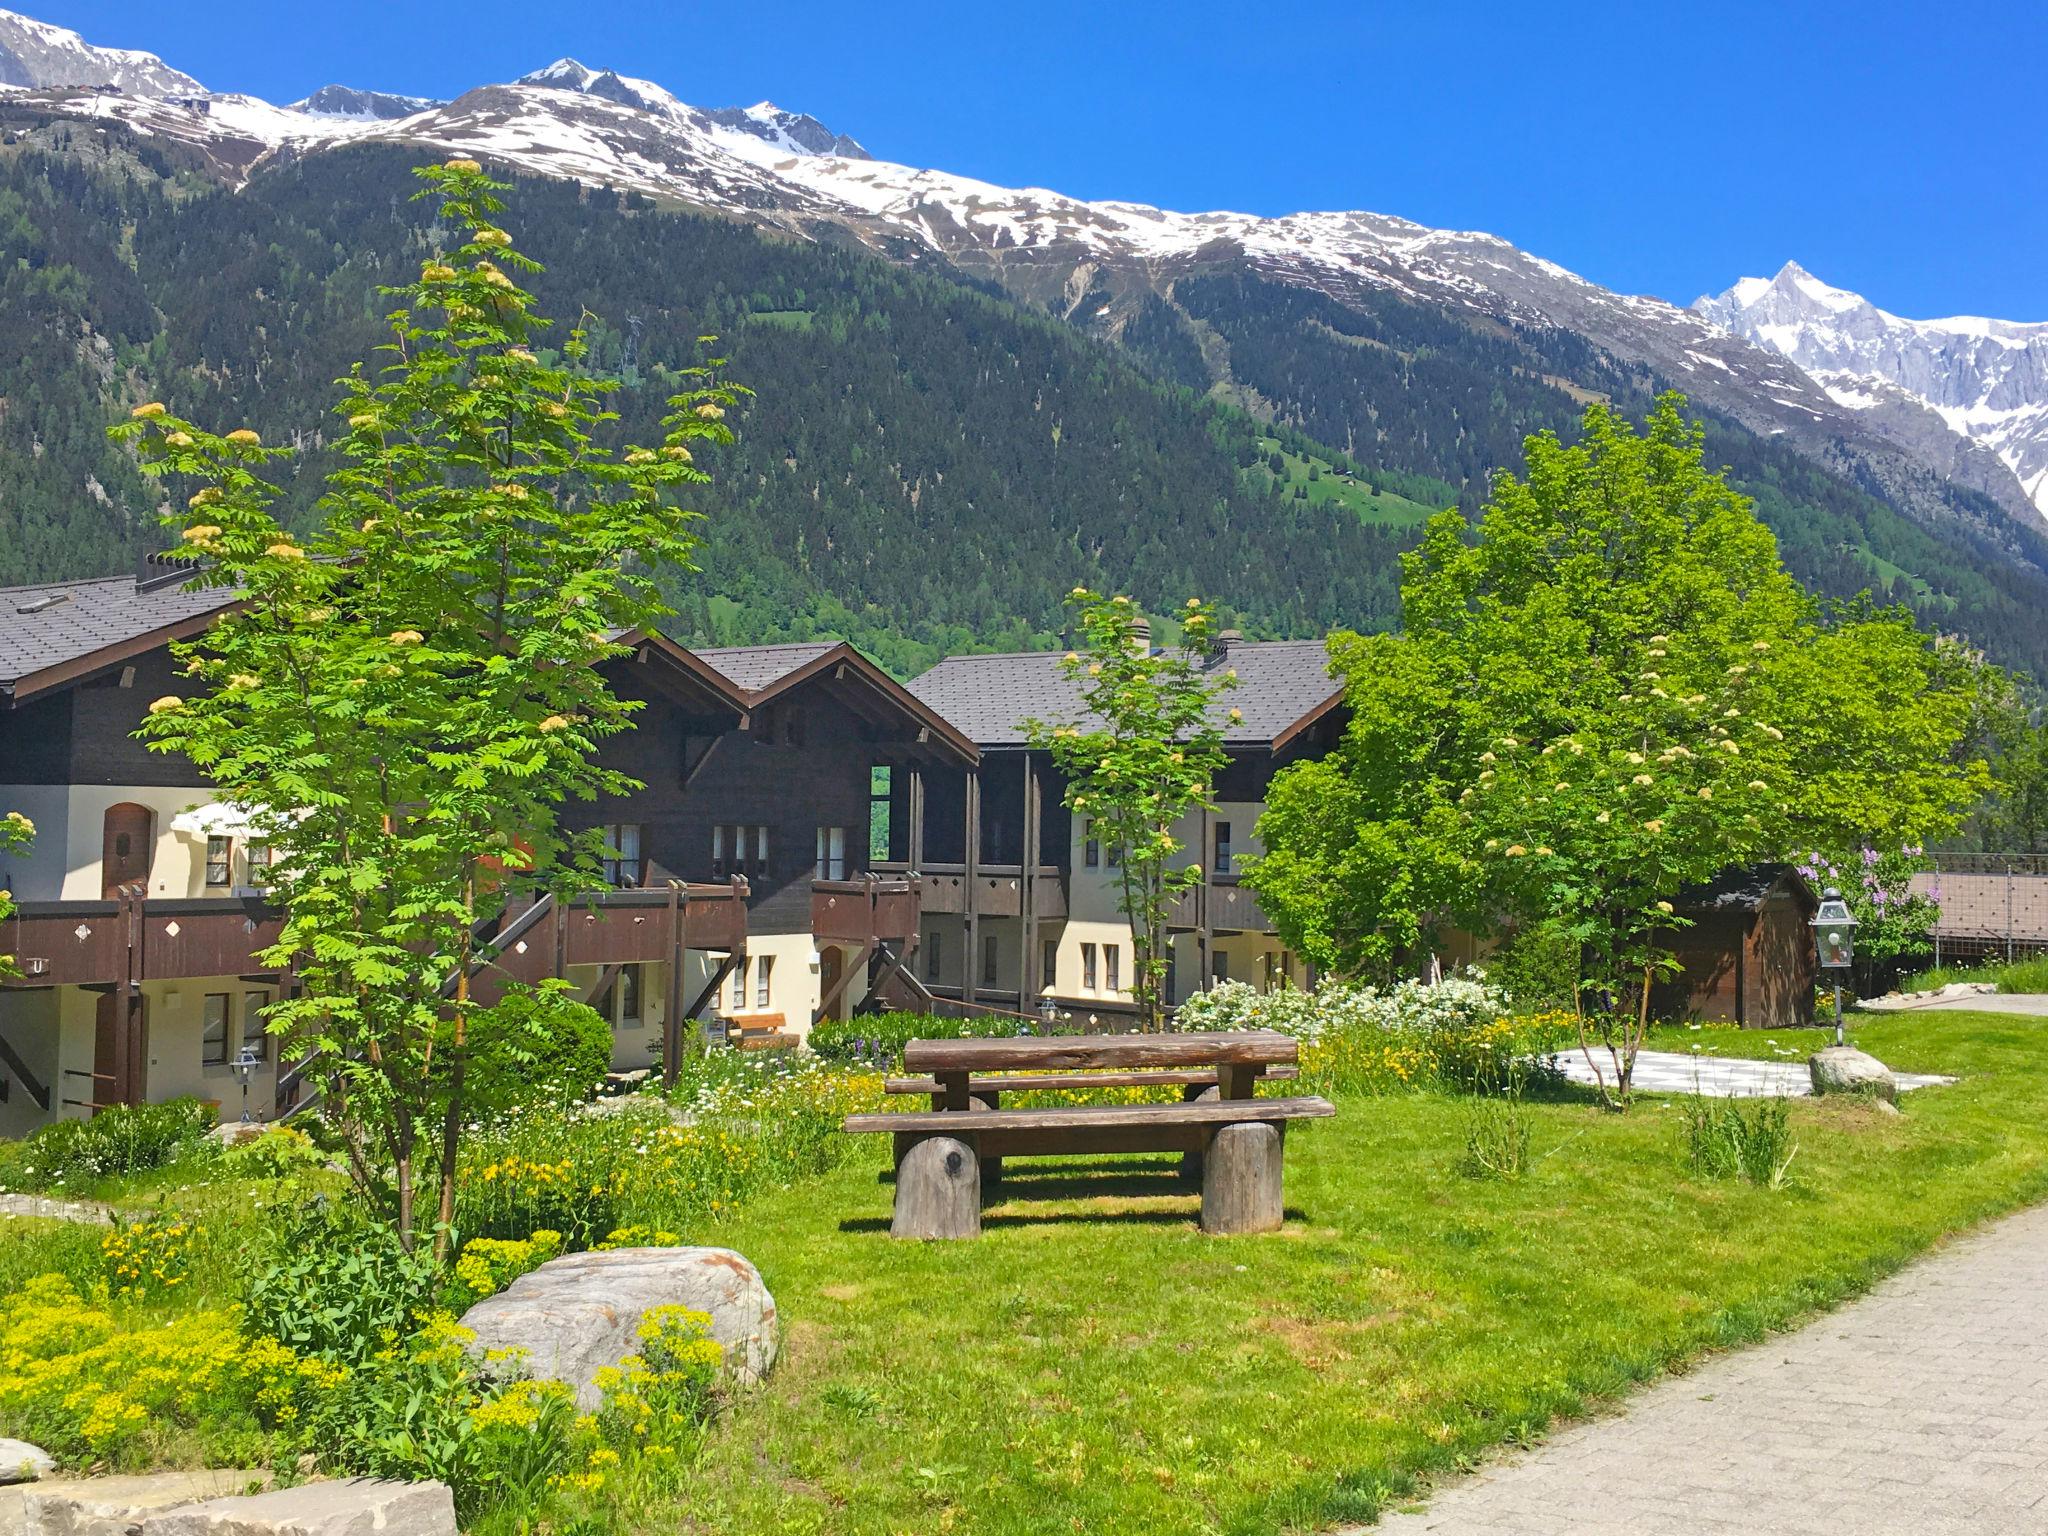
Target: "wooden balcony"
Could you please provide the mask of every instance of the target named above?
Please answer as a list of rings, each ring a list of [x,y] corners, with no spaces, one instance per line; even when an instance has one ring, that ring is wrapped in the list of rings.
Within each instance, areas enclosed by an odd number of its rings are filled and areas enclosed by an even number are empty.
[[[1173,931],[1195,931],[1205,925],[1213,932],[1226,933],[1245,932],[1274,933],[1276,929],[1251,889],[1240,885],[1235,874],[1211,876],[1207,883],[1179,893],[1171,907],[1167,926]]]
[[[959,915],[968,911],[969,883],[965,865],[928,863],[914,875],[902,864],[876,865],[877,871],[915,880],[919,887],[922,912]],[[1017,917],[1023,914],[1023,866],[985,864],[977,866],[972,893],[977,914],[988,917]],[[1041,865],[1033,882],[1034,904],[1038,920],[1063,920],[1067,915],[1067,895],[1062,871],[1055,865]]]
[[[867,945],[879,942],[906,943],[915,939],[919,930],[921,883],[910,878],[868,878],[842,881],[816,880],[812,881],[811,928],[815,942]]]
[[[22,975],[1,985],[14,989],[75,985],[112,986],[189,978],[275,972],[256,957],[278,941],[283,913],[258,898],[151,899],[134,896],[116,901],[26,902],[0,929],[0,952],[15,955]],[[535,982],[567,966],[650,963],[668,960],[678,948],[743,953],[747,935],[746,882],[694,884],[662,889],[623,889],[580,897],[534,922],[534,900],[515,896],[482,939],[487,946],[504,943],[495,966],[508,977]]]

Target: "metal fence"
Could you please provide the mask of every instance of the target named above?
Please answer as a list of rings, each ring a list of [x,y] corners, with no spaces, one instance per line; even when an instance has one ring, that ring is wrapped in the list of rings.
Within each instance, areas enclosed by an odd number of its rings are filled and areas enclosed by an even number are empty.
[[[1990,853],[1939,852],[1931,855],[1935,871],[1915,878],[1914,891],[1936,897],[1942,910],[1933,934],[1933,957],[1936,965],[1987,960],[2010,960],[2048,954],[2048,854],[2036,852]]]

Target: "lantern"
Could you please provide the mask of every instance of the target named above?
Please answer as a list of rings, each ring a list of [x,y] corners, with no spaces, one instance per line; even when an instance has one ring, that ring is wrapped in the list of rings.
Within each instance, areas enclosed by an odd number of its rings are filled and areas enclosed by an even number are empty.
[[[1853,934],[1858,925],[1838,889],[1830,887],[1825,892],[1817,913],[1809,922],[1815,931],[1819,966],[1828,969],[1846,969],[1851,965],[1853,957]]]

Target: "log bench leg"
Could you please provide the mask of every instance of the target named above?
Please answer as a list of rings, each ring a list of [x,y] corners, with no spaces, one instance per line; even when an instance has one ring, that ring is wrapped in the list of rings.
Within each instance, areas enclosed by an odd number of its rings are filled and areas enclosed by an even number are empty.
[[[897,1160],[892,1237],[920,1239],[972,1238],[979,1236],[981,1181],[979,1158],[974,1143],[948,1136],[905,1137],[910,1143]]]
[[[1189,1150],[1182,1154],[1179,1177],[1182,1184],[1190,1188],[1201,1187],[1204,1181],[1204,1156],[1201,1150]],[[1190,1085],[1183,1087],[1183,1102],[1191,1103],[1217,1100],[1220,1096],[1218,1087],[1213,1084],[1205,1087]]]
[[[1284,1219],[1283,1185],[1284,1122],[1231,1124],[1220,1127],[1211,1138],[1202,1164],[1202,1230],[1213,1235],[1257,1233],[1279,1230]]]

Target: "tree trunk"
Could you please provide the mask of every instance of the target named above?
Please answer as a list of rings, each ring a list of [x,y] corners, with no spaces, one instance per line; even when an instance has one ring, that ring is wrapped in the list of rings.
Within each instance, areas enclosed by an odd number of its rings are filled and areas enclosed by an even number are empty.
[[[1283,1180],[1283,1125],[1270,1123],[1245,1123],[1221,1126],[1213,1135],[1203,1159],[1202,1228],[1212,1235],[1256,1233],[1278,1230],[1284,1221]]]

